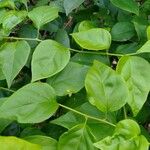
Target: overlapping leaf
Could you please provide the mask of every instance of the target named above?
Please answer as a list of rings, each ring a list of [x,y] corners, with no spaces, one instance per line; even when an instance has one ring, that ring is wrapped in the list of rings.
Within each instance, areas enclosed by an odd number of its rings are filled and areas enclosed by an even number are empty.
[[[29,55],[30,53],[30,48],[29,44],[25,41],[19,41],[15,42],[9,42],[4,44],[0,49],[0,53],[1,65],[2,71],[7,81],[8,87],[10,87],[14,78],[16,77],[26,63]]]
[[[42,41],[36,48],[33,54],[32,63],[32,81],[36,81],[42,79],[50,77],[61,71],[68,63],[70,58],[70,54],[69,49],[64,47],[64,46],[60,44],[55,41],[51,40],[44,40],[46,41]]]
[[[70,62],[63,71],[53,77],[48,79],[47,81],[55,90],[57,95],[62,96],[66,95],[70,95],[77,92],[83,88],[84,87],[84,83],[85,77],[89,67],[85,65],[77,64],[79,63]]]
[[[124,106],[127,101],[128,95],[128,90],[126,86],[125,82],[122,77],[109,67],[97,61],[95,61],[93,65],[90,69],[86,77],[85,83],[86,91],[87,91],[90,103],[94,105],[100,110],[104,112],[113,111],[119,110],[122,106]]]
[[[39,29],[45,24],[57,18],[58,16],[58,9],[57,7],[45,6],[40,6],[33,9],[33,10],[28,13],[29,18],[33,21],[34,25]]]
[[[16,120],[21,123],[36,123],[41,122],[47,119],[52,116],[55,111],[57,110],[58,106],[57,101],[56,103],[55,93],[51,86],[45,83],[32,83],[30,84],[29,84],[20,89],[12,95],[1,105],[0,110],[0,118],[4,118],[9,119]]]
[[[138,115],[137,114],[140,110],[144,104],[147,98],[148,94],[150,90],[150,85],[146,83],[148,83],[150,82],[150,78],[149,74],[150,70],[150,65],[147,61],[142,58],[134,56],[135,57],[122,57],[119,62],[117,68],[117,72],[123,76],[121,77],[125,77],[124,78],[128,87],[130,94],[130,96],[128,100],[128,103],[132,109],[134,115]]]

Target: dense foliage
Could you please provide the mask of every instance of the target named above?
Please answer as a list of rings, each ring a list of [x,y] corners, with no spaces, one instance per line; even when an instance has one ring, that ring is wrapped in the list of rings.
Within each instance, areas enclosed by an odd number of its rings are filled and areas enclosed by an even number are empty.
[[[150,88],[150,6],[150,0],[46,0],[0,0],[0,135],[0,150],[99,150],[148,150],[150,139],[150,98],[149,94]]]

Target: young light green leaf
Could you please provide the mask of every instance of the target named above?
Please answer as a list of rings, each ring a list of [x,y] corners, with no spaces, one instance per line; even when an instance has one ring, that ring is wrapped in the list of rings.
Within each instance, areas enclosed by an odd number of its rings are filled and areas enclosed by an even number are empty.
[[[51,40],[44,40],[46,41],[42,41],[36,48],[33,54],[32,63],[32,82],[42,79],[50,77],[54,75],[64,69],[64,67],[68,64],[70,57],[70,53],[69,49],[64,47],[64,46],[60,44],[55,41]]]
[[[5,43],[0,49],[0,58],[2,61],[1,60],[2,71],[6,79],[9,88],[11,85],[13,80],[18,74],[23,67],[26,63],[30,52],[30,48],[29,44],[25,41],[16,41],[18,42],[13,42]]]
[[[135,34],[135,29],[133,24],[129,22],[119,22],[117,23],[113,26],[113,27],[111,31],[112,37],[113,40],[116,41],[126,41],[132,38]]]
[[[130,106],[133,112],[134,116],[136,116],[138,112],[139,112],[146,100],[150,89],[150,85],[147,83],[150,83],[150,74],[149,76],[150,70],[150,65],[147,61],[142,58],[134,56],[130,57],[123,56],[119,61],[117,68],[117,72],[125,79],[127,87],[128,87],[129,93],[130,97],[129,95],[128,103]]]
[[[2,26],[5,31],[9,31],[14,28],[17,24],[21,23],[26,17],[27,16],[27,12],[25,11],[10,11],[6,13],[2,20]]]
[[[42,147],[42,149],[40,150],[57,150],[57,141],[54,139],[46,136],[36,135],[32,135],[34,136],[29,136],[24,138],[25,140],[35,144],[41,145]]]
[[[7,7],[11,9],[15,9],[15,4],[13,0],[1,0],[0,3],[0,8],[2,8]]]
[[[77,64],[79,63],[70,62],[63,71],[53,77],[48,79],[47,82],[55,89],[56,93],[56,95],[61,96],[68,95],[72,95],[72,94],[77,92],[83,88],[84,87],[84,83],[85,77],[89,67],[85,65]]]
[[[128,119],[121,121],[117,124],[116,129],[114,133],[111,137],[109,136],[100,141],[96,143],[94,143],[94,146],[102,150],[148,150],[149,148],[149,144],[146,138],[142,135],[140,135],[141,133],[139,125],[134,121],[129,119]]]
[[[150,40],[150,26],[148,26],[147,29],[147,39]]]
[[[137,136],[130,139],[124,139],[122,136],[108,137],[94,144],[94,146],[100,149],[101,150],[149,150],[149,143],[146,138],[142,135],[138,136]]]
[[[89,30],[93,28],[95,28],[95,26],[93,22],[88,20],[85,20],[83,21],[79,24],[78,29],[79,32]]]
[[[101,28],[94,28],[92,29],[76,33],[73,33],[72,36],[77,43],[78,44],[83,48],[85,49],[92,50],[105,50],[109,48],[111,43],[111,37],[110,33],[106,30]]]
[[[139,53],[150,53],[150,40],[149,40],[136,52]]]
[[[58,106],[57,102],[56,101],[55,93],[51,86],[45,83],[32,83],[30,84],[29,84],[20,89],[12,95],[4,102],[0,108],[0,118],[6,118],[16,120],[21,123],[38,123],[43,121],[49,118],[49,117],[53,115],[53,113],[57,110]]]
[[[33,9],[33,10],[28,13],[29,18],[31,19],[36,27],[36,28],[40,29],[43,25],[47,24],[47,23],[52,21],[58,17],[58,9],[57,7],[45,6],[40,6]]]
[[[74,1],[70,0],[64,0],[64,4],[63,4],[66,12],[66,16],[67,15],[75,9],[81,5],[84,1],[85,0],[72,0]]]
[[[109,0],[113,3],[112,4],[119,8],[129,12],[133,13],[137,15],[139,14],[139,8],[137,2],[136,2],[133,0]]]
[[[34,144],[31,143],[21,139],[11,136],[7,137],[3,136],[0,136],[0,146],[1,150],[10,150],[8,149],[13,150],[42,150],[40,145]]]
[[[139,125],[133,120],[129,119],[124,119],[126,120],[123,120],[117,123],[116,128],[114,132],[114,135],[121,135],[125,137],[127,139],[129,139],[138,135],[140,135],[141,132],[140,129]]]
[[[67,132],[62,135],[59,140],[58,145],[58,150],[88,150],[86,149],[92,150],[96,150],[98,149],[93,146],[93,143],[95,140],[89,129],[86,125],[80,125],[76,126],[71,129]]]
[[[104,112],[113,111],[119,110],[122,106],[124,106],[127,100],[128,96],[128,90],[126,85],[125,82],[122,77],[109,67],[97,61],[94,61],[94,63],[92,67],[90,69],[86,77],[85,82],[85,87],[88,94],[90,103],[94,105],[100,110]]]

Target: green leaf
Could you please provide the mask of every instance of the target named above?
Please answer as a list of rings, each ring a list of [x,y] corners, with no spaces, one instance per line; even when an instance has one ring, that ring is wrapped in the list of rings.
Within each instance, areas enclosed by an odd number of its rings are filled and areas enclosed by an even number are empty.
[[[29,44],[31,48],[35,48],[38,44],[38,41],[34,41],[35,38],[36,40],[37,34],[37,29],[33,26],[28,24],[23,26],[22,26],[18,32],[19,37],[22,38],[30,38],[34,40],[27,41]]]
[[[94,146],[95,146],[100,149],[103,150],[148,150],[149,148],[149,144],[147,140],[144,136],[140,135],[142,136],[133,137],[132,139],[126,140],[120,136],[112,138],[110,137],[108,137],[101,141],[94,144]]]
[[[16,41],[18,42],[13,42],[5,43],[0,49],[0,59],[2,60],[1,63],[3,73],[7,81],[8,87],[10,87],[14,78],[16,77],[26,63],[30,52],[30,47],[26,41]]]
[[[64,13],[65,11],[63,5],[64,0],[54,0],[56,1],[51,1],[50,6],[54,6],[58,8],[60,10],[58,11]]]
[[[148,26],[147,29],[147,39],[150,40],[150,26]]]
[[[106,30],[101,28],[94,28],[92,29],[76,33],[73,33],[72,35],[74,39],[82,48],[90,50],[102,50],[109,49],[111,42],[111,37],[110,33]]]
[[[51,123],[58,124],[56,125],[62,126],[68,129],[70,129],[79,124],[83,124],[85,121],[85,117],[83,116],[70,111],[56,119],[51,121]],[[110,135],[112,135],[113,131],[114,131],[114,127],[111,126],[101,122],[90,119],[88,119],[87,124],[87,125],[94,136],[99,140],[106,137]],[[90,116],[101,119],[104,119],[106,115],[102,112],[97,109],[97,108],[90,104],[90,103],[87,102],[76,108],[74,109],[76,110],[87,115],[88,116]],[[111,112],[107,114],[107,119],[111,122],[116,122],[116,118],[115,114]]]
[[[135,34],[135,29],[133,24],[129,22],[120,22],[116,23],[113,27],[111,32],[112,36],[112,39],[115,41],[126,41],[132,38]]]
[[[30,136],[23,138],[26,140],[32,143],[37,144],[42,146],[42,150],[57,150],[57,141],[54,139],[46,136],[36,135],[34,136]]]
[[[85,82],[85,87],[88,94],[89,99],[90,103],[94,105],[100,110],[104,112],[113,111],[119,110],[122,106],[124,106],[127,100],[128,96],[128,91],[125,82],[122,77],[109,67],[95,60],[93,65],[90,69],[86,77]]]
[[[11,120],[0,118],[0,134],[12,121]]]
[[[0,133],[10,124],[12,123],[12,120],[4,119],[5,118],[0,118]],[[5,101],[7,98],[0,98],[0,108],[1,106]]]
[[[116,49],[115,53],[120,54],[118,53],[125,54],[136,53],[136,51],[137,51],[139,47],[138,43],[134,42],[133,43],[127,44],[120,44]]]
[[[0,136],[0,144],[1,150],[10,150],[8,149],[15,150],[41,150],[41,146],[36,144],[33,144],[21,139],[15,137],[9,136],[11,137]]]
[[[47,23],[52,21],[58,17],[58,9],[57,7],[45,6],[40,6],[33,9],[33,10],[28,13],[29,18],[33,21],[34,25],[39,29],[44,25],[47,24]]]
[[[129,96],[128,103],[132,109],[134,116],[136,116],[138,112],[139,112],[146,100],[150,89],[150,85],[147,83],[150,83],[150,75],[149,77],[150,69],[150,65],[147,61],[142,58],[134,56],[130,57],[123,56],[119,61],[117,68],[117,72],[125,79],[127,87],[128,87],[129,91]]]
[[[30,0],[15,0],[15,2],[19,2],[24,4],[26,8],[28,7],[27,4],[27,2]]]
[[[3,20],[3,18],[7,12],[5,9],[0,9],[0,24],[2,24]]]
[[[17,24],[21,23],[26,17],[27,16],[27,12],[25,11],[10,11],[6,13],[2,20],[2,26],[5,31],[9,31],[14,28]]]
[[[13,0],[1,0],[0,3],[0,8],[2,8],[7,7],[11,9],[15,9],[15,5]]]
[[[141,132],[139,126],[135,121],[128,119],[121,121],[116,125],[116,129],[112,137],[109,136],[100,141],[96,143],[93,145],[102,150],[136,150],[148,150],[149,146],[149,144],[146,138],[142,135],[140,135]]]
[[[62,135],[59,140],[58,145],[58,150],[88,150],[86,149],[93,150],[97,150],[97,148],[94,148],[93,143],[95,140],[89,129],[86,125],[80,125],[76,126],[71,129],[67,132]]]
[[[9,119],[10,118],[14,120],[16,120],[21,123],[38,123],[43,121],[47,119],[52,116],[55,111],[57,110],[58,106],[56,99],[54,90],[48,84],[44,83],[32,83],[30,84],[29,84],[20,89],[12,95],[4,102],[0,108],[0,117]]]
[[[55,39],[56,41],[62,44],[67,47],[70,47],[70,40],[67,32],[65,32],[67,31],[63,29],[59,29],[57,32]]]
[[[89,30],[93,28],[95,28],[95,26],[93,22],[88,20],[85,20],[83,21],[79,24],[78,29],[79,32]]]
[[[66,16],[67,15],[75,9],[81,5],[84,1],[85,0],[72,0],[74,1],[70,0],[64,0],[64,4],[63,4],[66,12]]]
[[[36,127],[35,125],[35,127],[31,126],[32,127],[27,127],[23,129],[23,130],[20,134],[19,136],[22,138],[25,138],[30,136],[41,135],[45,136],[45,133],[41,131],[41,129]]]
[[[68,64],[70,57],[70,53],[69,49],[64,47],[64,46],[60,44],[55,41],[51,40],[44,40],[46,41],[42,41],[36,48],[33,54],[32,63],[32,82],[35,81],[46,78],[50,77],[54,75],[64,69],[64,67]]]
[[[71,94],[76,93],[84,87],[84,83],[85,77],[89,67],[85,65],[77,64],[79,63],[70,62],[63,71],[62,71],[53,77],[48,79],[47,82],[55,89],[56,93],[56,95],[60,96],[69,95],[73,95]]]
[[[112,4],[121,9],[135,14],[138,15],[139,13],[139,8],[137,3],[133,0],[109,0],[113,3]]]
[[[150,53],[150,40],[149,40],[136,52],[139,53]]]
[[[114,132],[114,135],[121,135],[125,137],[127,139],[134,137],[140,134],[141,133],[139,125],[134,121],[130,119],[126,119],[124,120],[123,120],[117,123],[116,128]]]
[[[85,65],[92,66],[93,65],[93,61],[96,60],[101,62],[107,65],[110,65],[109,58],[106,56],[105,55],[93,54],[92,55],[87,53],[78,53],[74,55],[71,59],[71,61]]]
[[[144,19],[146,18],[140,16],[136,16],[132,21],[135,27],[135,29],[137,33],[138,37],[138,40],[142,42],[145,42],[147,39],[146,31],[147,27],[149,24],[147,20],[148,19]]]
[[[2,60],[0,58],[0,80],[4,80],[5,78],[5,77],[2,70]]]

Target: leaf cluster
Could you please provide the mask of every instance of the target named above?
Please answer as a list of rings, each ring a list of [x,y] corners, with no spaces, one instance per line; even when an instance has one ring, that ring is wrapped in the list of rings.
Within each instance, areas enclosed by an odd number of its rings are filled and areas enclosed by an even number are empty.
[[[150,124],[150,65],[150,0],[51,0],[0,0],[0,150],[99,150],[148,150],[150,139],[149,130]]]

